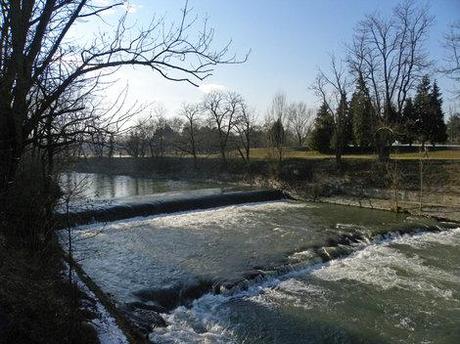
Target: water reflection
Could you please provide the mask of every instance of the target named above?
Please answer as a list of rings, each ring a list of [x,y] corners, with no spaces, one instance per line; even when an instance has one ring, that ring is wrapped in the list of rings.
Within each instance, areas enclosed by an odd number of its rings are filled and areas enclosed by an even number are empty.
[[[61,175],[60,181],[63,189],[72,191],[77,190],[78,195],[84,198],[93,199],[110,199],[137,196],[141,196],[167,192],[184,191],[201,189],[213,187],[225,187],[225,185],[206,182],[175,180],[160,178],[152,178],[136,177],[120,175],[114,175],[83,173],[69,172]]]

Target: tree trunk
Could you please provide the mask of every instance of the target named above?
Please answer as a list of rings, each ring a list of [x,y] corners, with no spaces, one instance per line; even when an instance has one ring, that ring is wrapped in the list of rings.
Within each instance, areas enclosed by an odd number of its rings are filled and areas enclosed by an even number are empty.
[[[390,158],[390,147],[385,143],[387,142],[378,142],[377,145],[378,156],[378,160],[381,162],[387,162]]]
[[[337,170],[341,170],[342,168],[342,149],[339,147],[337,147],[335,151],[336,166]]]
[[[378,155],[378,160],[381,162],[387,162],[390,158],[390,152],[391,146],[393,139],[393,133],[391,129],[387,127],[382,127],[377,130],[376,135],[376,147]]]
[[[0,182],[0,193],[6,192],[9,188],[14,182],[16,174],[22,154],[22,148],[13,140],[3,147],[5,147],[4,152],[3,151],[4,156],[3,160],[4,166],[1,171]]]

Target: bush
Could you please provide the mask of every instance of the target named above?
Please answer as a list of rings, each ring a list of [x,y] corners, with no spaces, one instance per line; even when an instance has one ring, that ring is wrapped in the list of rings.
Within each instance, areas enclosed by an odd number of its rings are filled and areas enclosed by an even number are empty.
[[[12,244],[27,247],[34,250],[44,249],[51,239],[54,228],[54,217],[53,212],[60,196],[60,191],[57,182],[50,176],[46,175],[40,162],[31,159],[21,164],[14,183],[5,194],[0,195],[0,203],[1,207],[0,218],[0,229]]]
[[[0,195],[0,344],[32,343],[61,344],[88,344],[99,343],[93,327],[87,324],[89,313],[80,309],[81,300],[85,297],[75,284],[71,284],[63,275],[62,254],[54,234],[55,224],[54,211],[60,196],[60,190],[55,178],[46,174],[40,161],[29,158],[22,162],[16,176],[14,184],[9,187],[7,192]]]

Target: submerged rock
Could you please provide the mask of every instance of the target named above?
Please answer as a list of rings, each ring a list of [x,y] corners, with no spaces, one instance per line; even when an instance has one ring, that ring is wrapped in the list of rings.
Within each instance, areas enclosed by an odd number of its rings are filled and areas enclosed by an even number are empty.
[[[137,309],[143,309],[145,310],[154,311],[158,313],[164,313],[168,311],[163,307],[158,305],[148,304],[147,304],[140,302],[131,302],[126,304],[125,304],[124,308],[128,311],[134,311]]]
[[[144,302],[152,302],[164,309],[166,311],[171,310],[181,305],[186,305],[208,292],[212,291],[214,289],[214,285],[211,281],[201,280],[193,283],[187,284],[174,285],[166,288],[145,289],[135,292],[134,295]]]
[[[165,320],[157,311],[158,307],[146,304],[139,302],[134,302],[125,305],[123,312],[126,317],[131,323],[135,327],[144,334],[148,334],[155,328],[168,326]]]

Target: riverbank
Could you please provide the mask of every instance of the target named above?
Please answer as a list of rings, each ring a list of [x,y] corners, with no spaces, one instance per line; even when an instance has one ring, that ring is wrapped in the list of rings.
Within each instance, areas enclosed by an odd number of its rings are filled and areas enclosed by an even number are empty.
[[[337,171],[334,159],[287,159],[280,163],[260,159],[252,161],[248,164],[239,159],[229,160],[224,167],[219,159],[209,158],[199,158],[196,169],[191,158],[166,158],[146,158],[136,159],[130,158],[98,159],[90,158],[77,161],[69,168],[74,171],[88,173],[98,173],[112,175],[127,175],[137,177],[148,177],[202,180],[277,188],[289,192],[296,197],[310,201],[318,201],[397,211],[458,221],[460,220],[460,162],[456,160],[394,160],[384,163],[368,159],[345,159],[341,170]],[[422,195],[420,208],[420,193]]]
[[[42,251],[33,253],[26,249],[7,244],[5,238],[0,235],[0,343],[5,344],[19,343],[76,344],[94,344],[99,343],[97,332],[91,323],[98,315],[92,311],[92,300],[74,284],[70,284],[65,274],[60,251],[55,244]],[[89,307],[82,307],[85,303]]]
[[[288,192],[294,198],[309,201],[338,204],[356,207],[397,211],[397,212],[432,217],[445,221],[460,221],[459,163],[452,161],[424,161],[422,169],[424,179],[422,199],[422,211],[420,211],[419,175],[420,171],[420,163],[416,161],[392,161],[386,164],[380,164],[373,161],[346,161],[342,170],[337,171],[333,160],[328,159],[303,161],[295,160],[287,160],[279,164],[266,161],[255,161],[248,165],[238,161],[230,161],[224,169],[218,159],[205,159],[200,164],[196,171],[189,165],[191,161],[187,159],[122,159],[81,160],[71,167],[73,171],[117,176],[126,175],[135,177],[202,181],[207,180],[215,183],[238,184],[248,186],[270,187]],[[136,302],[134,313],[139,311],[161,317],[157,310],[139,308]],[[115,315],[119,312],[113,301],[107,298],[103,303],[108,305],[108,309]],[[122,321],[129,321],[131,308],[128,313],[118,315]],[[106,299],[105,293],[100,292],[102,299]],[[132,324],[123,330],[129,332]],[[258,278],[259,274],[253,274]]]

